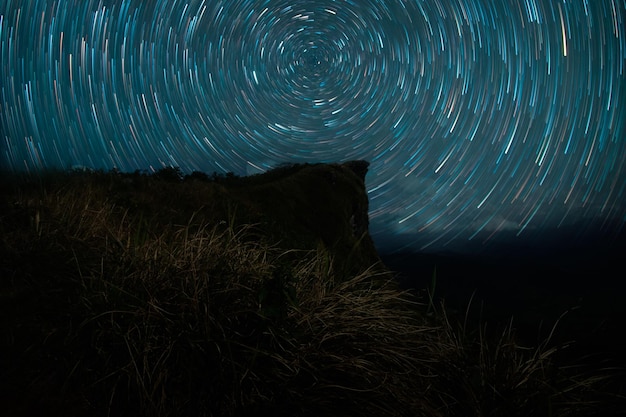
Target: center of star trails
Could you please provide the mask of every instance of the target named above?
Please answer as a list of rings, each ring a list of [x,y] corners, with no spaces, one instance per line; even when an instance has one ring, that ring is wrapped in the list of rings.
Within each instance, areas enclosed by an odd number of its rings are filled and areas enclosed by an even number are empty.
[[[324,76],[327,74],[330,64],[330,59],[323,49],[314,46],[304,49],[298,59],[297,64],[298,70],[302,76],[311,79],[316,79]]]

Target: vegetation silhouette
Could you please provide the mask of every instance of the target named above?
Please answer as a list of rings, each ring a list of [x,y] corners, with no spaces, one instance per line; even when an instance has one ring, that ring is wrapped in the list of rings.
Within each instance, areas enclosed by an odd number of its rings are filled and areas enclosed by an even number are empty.
[[[575,364],[560,367],[552,359],[557,349],[548,337],[536,346],[520,346],[511,323],[501,327],[468,319],[469,314],[456,315],[427,295],[401,289],[394,274],[383,265],[369,236],[365,184],[367,161],[339,164],[303,164],[283,166],[264,174],[238,178],[233,175],[182,174],[177,168],[167,168],[154,174],[74,171],[5,176],[0,185],[0,291],[3,325],[0,392],[7,415],[120,416],[235,416],[268,413],[275,415],[443,416],[494,415],[519,416],[616,415],[623,405],[622,397],[605,389],[613,375],[608,369],[591,374],[579,372]]]

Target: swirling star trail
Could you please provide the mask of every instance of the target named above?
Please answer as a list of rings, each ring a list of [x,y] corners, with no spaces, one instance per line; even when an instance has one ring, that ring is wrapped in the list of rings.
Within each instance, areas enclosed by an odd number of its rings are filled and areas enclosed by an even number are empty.
[[[260,172],[284,162],[337,162],[364,158],[372,163],[367,179],[372,234],[376,239],[401,242],[420,248],[444,247],[454,241],[487,243],[501,232],[512,231],[521,236],[590,219],[608,229],[620,228],[626,219],[626,0],[224,0],[3,0],[0,6],[0,161],[5,169],[17,171],[80,166],[128,171],[179,167],[182,171],[231,172],[241,175]]]

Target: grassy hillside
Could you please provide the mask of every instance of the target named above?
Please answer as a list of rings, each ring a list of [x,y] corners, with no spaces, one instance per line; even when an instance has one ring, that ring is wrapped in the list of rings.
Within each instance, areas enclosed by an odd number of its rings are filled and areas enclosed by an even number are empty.
[[[443,306],[430,304],[428,295],[402,291],[380,261],[367,231],[367,198],[363,181],[367,165],[357,164],[285,166],[263,175],[241,178],[196,173],[185,177],[173,168],[152,175],[93,172],[59,172],[33,176],[5,175],[0,190],[0,319],[3,324],[0,361],[0,396],[4,408],[11,416],[226,416],[271,414],[278,415],[474,416],[491,415],[521,416],[612,415],[620,411],[621,399],[605,390],[611,373],[581,374],[576,367],[556,366],[551,357],[558,348],[546,341],[537,346],[519,346],[513,328],[466,321],[448,315]]]

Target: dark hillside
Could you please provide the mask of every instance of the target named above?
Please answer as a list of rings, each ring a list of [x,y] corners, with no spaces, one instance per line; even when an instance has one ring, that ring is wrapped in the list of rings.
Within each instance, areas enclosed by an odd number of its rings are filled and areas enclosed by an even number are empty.
[[[304,164],[284,165],[266,173],[247,177],[236,177],[232,175],[210,177],[201,173],[185,176],[176,169],[167,168],[152,175],[137,172],[130,174],[115,172],[89,172],[85,171],[55,172],[28,177],[6,176],[1,186],[7,198],[2,200],[7,223],[12,223],[12,217],[37,217],[42,224],[49,220],[44,206],[38,208],[38,203],[31,199],[29,207],[22,207],[22,202],[12,201],[10,195],[31,194],[58,195],[58,199],[88,193],[88,200],[95,202],[106,201],[120,219],[125,216],[134,220],[137,233],[143,233],[144,229],[157,229],[175,225],[254,225],[261,237],[287,248],[311,250],[321,244],[334,254],[339,268],[345,268],[346,273],[359,273],[358,269],[366,268],[380,261],[368,230],[368,201],[364,183],[368,162],[355,161],[341,164]]]
[[[603,369],[582,372],[558,356],[559,347],[543,339],[519,339],[513,327],[475,317],[464,317],[453,302],[471,297],[472,286],[460,276],[479,272],[468,262],[437,264],[436,293],[449,298],[452,308],[443,307],[423,291],[403,291],[394,272],[381,261],[368,232],[367,162],[355,161],[342,164],[285,165],[265,174],[242,178],[231,175],[184,174],[172,167],[153,174],[79,171],[3,176],[0,182],[0,396],[4,414],[16,417],[51,416],[216,417],[265,415],[284,416],[581,416],[624,415],[623,370]],[[411,259],[413,282],[434,282],[429,259]],[[500,300],[480,293],[486,311]],[[487,283],[494,277],[482,270]],[[509,304],[517,294],[506,293]]]

